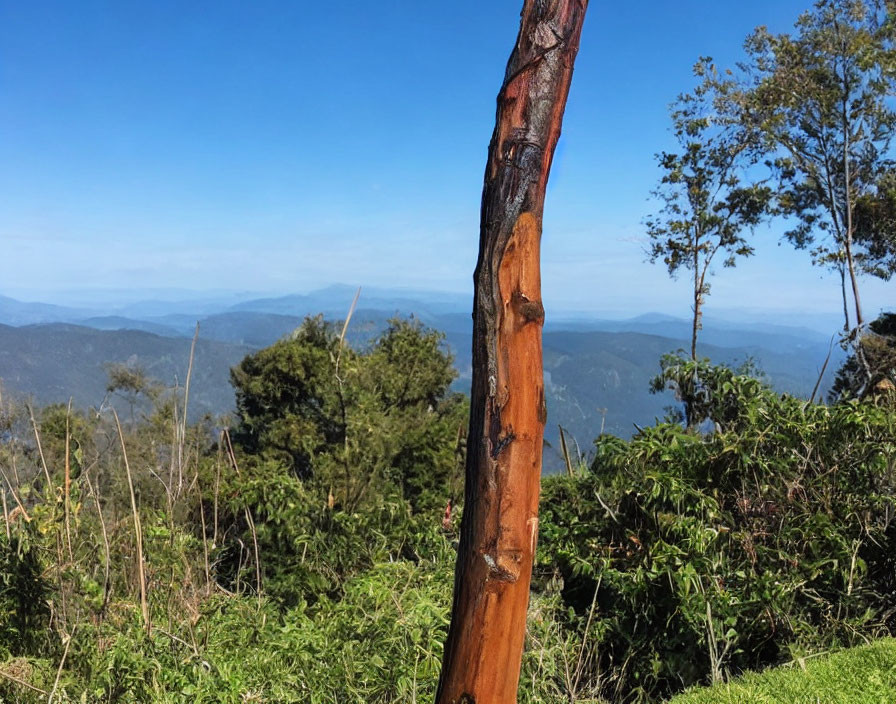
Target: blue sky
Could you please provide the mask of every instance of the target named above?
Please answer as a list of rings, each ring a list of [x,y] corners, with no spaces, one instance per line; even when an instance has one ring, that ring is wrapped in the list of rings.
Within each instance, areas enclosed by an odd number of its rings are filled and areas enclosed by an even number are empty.
[[[264,293],[302,292],[333,282],[469,291],[477,247],[479,199],[487,144],[494,122],[494,100],[516,32],[521,0],[455,0],[450,3],[359,0],[331,3],[277,0],[196,2],[32,1],[0,5],[0,238],[6,245],[0,273],[0,293],[34,299],[59,299],[62,291],[80,288],[228,289]],[[784,32],[809,1],[650,0],[639,3],[594,3],[589,11],[546,206],[543,263],[546,308],[633,314],[654,310],[688,315],[687,281],[670,282],[663,267],[644,263],[643,218],[652,209],[646,198],[659,175],[652,155],[670,146],[666,105],[691,86],[690,67],[701,54],[728,65],[740,58],[742,38],[759,23]],[[707,312],[744,308],[836,313],[839,309],[838,281],[811,267],[807,255],[778,244],[776,231],[760,231],[756,258],[715,278]],[[867,281],[863,290],[869,314],[893,299],[893,285]]]

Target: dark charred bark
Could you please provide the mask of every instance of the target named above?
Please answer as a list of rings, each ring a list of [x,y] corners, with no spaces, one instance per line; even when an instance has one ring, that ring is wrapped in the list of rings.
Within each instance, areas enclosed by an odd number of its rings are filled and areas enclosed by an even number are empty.
[[[516,47],[511,55],[499,95],[495,130],[490,145],[483,190],[479,256],[474,278],[473,373],[464,506],[455,582],[452,620],[445,648],[437,704],[510,704],[516,702],[534,552],[537,536],[543,433],[546,418],[542,368],[541,334],[544,316],[540,286],[540,243],[545,190],[573,71],[587,0],[525,0]]]

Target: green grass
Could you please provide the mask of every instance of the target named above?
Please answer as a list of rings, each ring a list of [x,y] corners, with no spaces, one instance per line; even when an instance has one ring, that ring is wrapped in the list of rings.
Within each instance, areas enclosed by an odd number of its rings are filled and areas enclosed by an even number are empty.
[[[776,668],[760,673],[750,673],[729,683],[707,688],[694,689],[672,698],[667,704],[890,704],[896,702],[896,639],[886,638],[870,644],[815,658],[800,660],[790,665]]]

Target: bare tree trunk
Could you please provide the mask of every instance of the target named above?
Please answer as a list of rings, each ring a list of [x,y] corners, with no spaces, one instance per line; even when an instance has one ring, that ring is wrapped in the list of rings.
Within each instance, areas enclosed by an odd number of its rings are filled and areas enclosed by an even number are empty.
[[[864,323],[864,319],[858,287],[857,275],[852,247],[852,235],[849,230],[847,236],[845,243],[845,249],[847,262],[855,309],[856,325],[857,331],[860,331]]]
[[[844,227],[845,232],[844,246],[852,290],[855,309],[857,336],[859,335],[864,322],[858,286],[857,275],[852,247],[854,227],[853,220],[853,198],[851,190],[852,177],[849,160],[850,142],[848,97],[851,93],[844,69],[844,92],[841,107],[842,126],[844,139],[843,154],[844,187],[845,193],[844,201],[846,212]]]
[[[525,0],[516,47],[511,55],[498,99],[496,125],[489,149],[482,200],[480,248],[474,280],[473,374],[464,507],[455,581],[452,620],[445,647],[442,672],[436,700],[438,704],[513,704],[516,700],[537,531],[545,407],[542,368],[541,333],[544,316],[540,288],[540,241],[545,190],[573,70],[588,0]]]
[[[699,256],[700,252],[699,247],[700,241],[696,236],[694,244],[693,262],[694,272],[694,291],[693,314],[691,346],[691,360],[697,361],[697,341],[698,333],[701,328],[701,308],[703,289],[703,277],[701,276],[699,264]]]
[[[838,262],[838,270],[841,280],[841,288],[844,317],[844,333],[847,337],[851,330],[847,295],[845,279],[846,275],[846,268],[845,264],[842,260]]]

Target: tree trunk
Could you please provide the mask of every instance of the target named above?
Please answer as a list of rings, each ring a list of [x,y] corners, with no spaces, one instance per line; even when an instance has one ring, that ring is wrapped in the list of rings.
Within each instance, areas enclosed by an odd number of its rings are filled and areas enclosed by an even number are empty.
[[[844,241],[845,251],[855,307],[856,323],[856,336],[860,335],[864,322],[858,288],[857,275],[852,247],[854,226],[853,219],[853,197],[851,191],[852,176],[849,159],[850,145],[849,113],[848,98],[851,94],[850,85],[847,78],[846,70],[844,68],[844,89],[841,106],[841,116],[844,142],[843,149],[843,163],[846,217],[844,225],[845,235]]]
[[[691,347],[691,360],[697,361],[697,341],[698,333],[701,328],[700,318],[704,279],[700,272],[699,260],[700,248],[699,249],[700,241],[699,236],[696,236],[694,243],[693,261],[694,273],[694,292],[693,313]]]
[[[852,236],[851,229],[847,231],[847,236],[845,246],[847,265],[852,290],[855,309],[856,325],[857,334],[859,334],[864,324],[864,320],[858,287],[857,274],[855,266],[855,258],[852,249]]]
[[[456,570],[452,616],[437,697],[437,704],[514,704],[516,699],[537,530],[545,407],[542,367],[541,333],[544,316],[540,288],[540,242],[545,189],[573,71],[587,0],[524,0],[519,37],[510,58],[498,100],[496,126],[490,144],[483,189],[479,256],[474,278],[473,374],[464,507]]]
[[[849,336],[851,330],[848,303],[846,287],[846,265],[842,260],[838,260],[838,270],[841,280],[841,288],[844,317],[844,335]]]

